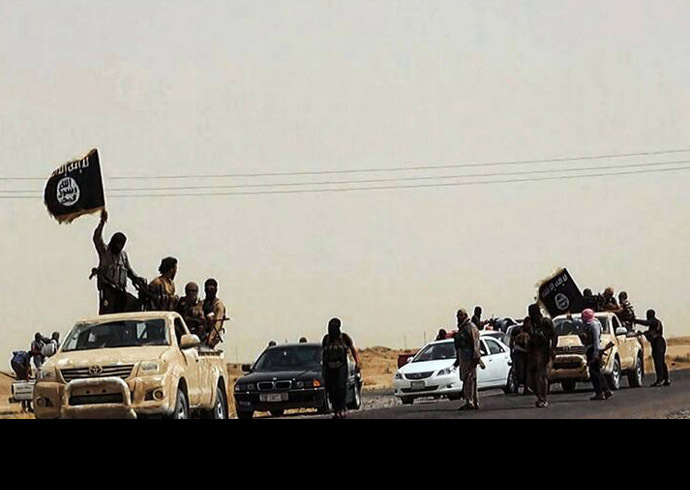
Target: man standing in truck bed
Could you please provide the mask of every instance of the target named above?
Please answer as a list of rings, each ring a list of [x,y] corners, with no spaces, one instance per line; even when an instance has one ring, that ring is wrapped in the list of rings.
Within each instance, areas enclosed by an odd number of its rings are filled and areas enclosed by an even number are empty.
[[[102,235],[104,226],[108,219],[108,212],[104,209],[101,213],[100,223],[94,232],[93,239],[99,258],[97,286],[99,291],[99,315],[126,312],[128,299],[126,289],[128,277],[135,284],[145,284],[146,281],[135,273],[130,264],[124,248],[127,238],[122,232],[115,233],[106,247]]]
[[[206,280],[204,284],[205,292],[205,298],[202,306],[206,322],[206,330],[204,334],[205,342],[209,347],[213,348],[222,341],[220,334],[224,331],[223,324],[226,318],[226,309],[224,304],[217,296],[218,282],[211,278]]]

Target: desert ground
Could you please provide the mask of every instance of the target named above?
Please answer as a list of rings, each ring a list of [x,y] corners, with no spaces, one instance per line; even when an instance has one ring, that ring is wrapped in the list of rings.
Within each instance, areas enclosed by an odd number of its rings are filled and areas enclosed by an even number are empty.
[[[392,385],[392,379],[397,367],[397,358],[400,353],[413,351],[396,350],[378,346],[360,350],[365,392],[370,392],[390,389]],[[690,368],[690,336],[668,339],[667,361],[671,370],[686,369]],[[0,418],[19,419],[32,419],[34,415],[27,413],[22,413],[19,404],[10,404],[8,400],[11,395],[10,386],[14,379],[12,375],[5,373],[0,373]],[[231,416],[234,416],[234,405],[232,395],[232,387],[237,379],[242,375],[240,364],[228,364],[228,372],[230,377],[229,392],[229,409]],[[645,369],[647,373],[653,373],[653,365],[650,355],[649,344],[645,342]],[[269,414],[256,413],[258,417]]]

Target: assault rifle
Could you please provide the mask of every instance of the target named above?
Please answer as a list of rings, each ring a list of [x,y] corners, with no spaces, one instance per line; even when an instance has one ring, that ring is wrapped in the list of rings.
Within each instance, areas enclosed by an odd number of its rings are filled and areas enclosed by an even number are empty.
[[[89,280],[96,276],[101,284],[105,284],[109,287],[127,296],[127,311],[146,311],[148,306],[155,299],[148,289],[146,280],[141,277],[141,281],[133,282],[134,286],[138,293],[138,297],[136,297],[131,294],[124,288],[114,282],[108,277],[98,268],[92,268]]]

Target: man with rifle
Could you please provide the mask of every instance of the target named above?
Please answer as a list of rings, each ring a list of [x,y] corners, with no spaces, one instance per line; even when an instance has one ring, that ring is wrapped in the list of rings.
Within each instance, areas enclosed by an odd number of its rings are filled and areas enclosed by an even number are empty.
[[[130,310],[131,299],[126,290],[128,277],[135,286],[145,289],[147,281],[135,273],[130,264],[124,248],[127,238],[122,232],[115,233],[106,247],[103,238],[103,229],[108,219],[108,214],[105,209],[101,212],[100,223],[94,232],[93,239],[99,258],[98,268],[92,271],[92,277],[97,274],[97,285],[99,292],[99,315],[125,312]]]
[[[651,386],[655,387],[661,385],[666,386],[670,386],[670,380],[668,367],[665,360],[667,345],[663,335],[663,324],[656,316],[655,310],[649,309],[646,313],[646,320],[635,319],[632,321],[636,324],[647,326],[648,330],[644,332],[639,332],[638,335],[644,335],[646,339],[650,342],[652,349],[652,354],[656,378],[655,382]]]
[[[202,305],[205,321],[205,327],[203,332],[201,332],[201,340],[210,347],[213,348],[222,341],[221,335],[225,330],[223,326],[224,322],[228,319],[226,316],[226,309],[224,304],[217,296],[218,283],[215,279],[209,278],[204,282],[205,298]]]
[[[568,319],[576,325],[578,330],[583,332],[581,336],[582,343],[585,345],[590,377],[595,393],[589,400],[607,400],[613,396],[608,383],[607,379],[601,372],[603,361],[603,354],[615,345],[610,343],[602,349],[600,345],[601,340],[602,326],[592,309],[584,309],[581,314],[581,320],[575,320],[568,312]]]

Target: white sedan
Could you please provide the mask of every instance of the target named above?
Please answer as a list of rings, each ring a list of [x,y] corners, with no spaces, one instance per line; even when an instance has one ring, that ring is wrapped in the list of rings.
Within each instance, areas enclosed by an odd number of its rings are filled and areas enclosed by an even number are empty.
[[[460,376],[459,368],[455,367],[456,353],[452,338],[429,343],[395,373],[393,382],[394,394],[401,399],[403,404],[412,404],[415,398],[424,397],[437,397],[445,396],[451,399],[460,399],[462,395],[462,383]],[[478,389],[502,388],[508,393],[511,388],[512,376],[509,376],[511,366],[510,351],[507,345],[489,336],[481,336],[480,341],[480,347],[482,358],[486,368],[477,367]]]

